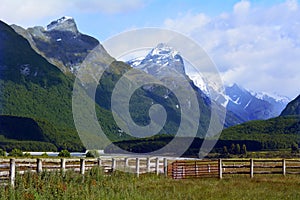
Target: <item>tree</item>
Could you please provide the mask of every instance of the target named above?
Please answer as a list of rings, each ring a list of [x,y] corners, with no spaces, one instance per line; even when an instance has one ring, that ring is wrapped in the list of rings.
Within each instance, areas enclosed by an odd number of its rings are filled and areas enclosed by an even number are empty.
[[[2,149],[0,149],[0,156],[6,156],[6,152]]]
[[[223,154],[228,154],[228,151],[227,146],[223,146]]]
[[[30,157],[31,155],[31,154],[27,152],[22,154],[24,155],[22,156],[26,157]]]
[[[16,148],[12,150],[9,154],[9,156],[16,157],[23,157],[23,153],[20,149],[16,149]]]
[[[44,157],[48,157],[48,154],[45,152],[40,156]]]
[[[291,153],[299,153],[299,148],[298,144],[294,142],[293,144],[292,142],[291,149]]]
[[[222,158],[223,157],[225,158],[228,157],[229,153],[228,152],[227,146],[223,146]]]
[[[235,154],[235,149],[236,151],[235,146],[235,144],[232,143],[231,146],[229,153],[231,154]]]
[[[71,157],[70,152],[67,150],[61,150],[61,152],[57,155],[60,157]]]
[[[91,157],[96,158],[100,156],[99,152],[96,150],[90,150],[86,153],[86,157]]]
[[[237,144],[235,150],[236,155],[237,154],[241,154],[241,151],[240,144]]]
[[[247,153],[247,148],[245,144],[243,144],[242,147],[241,153],[244,155],[248,154]]]

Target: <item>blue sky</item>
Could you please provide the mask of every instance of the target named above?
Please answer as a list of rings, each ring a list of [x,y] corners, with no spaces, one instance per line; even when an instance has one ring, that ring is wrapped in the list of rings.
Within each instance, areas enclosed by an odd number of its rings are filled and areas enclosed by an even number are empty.
[[[25,1],[19,0],[5,0],[0,7],[1,14],[0,15],[2,20],[10,24],[17,24],[26,27],[30,27],[38,25],[45,26],[51,21],[66,15],[75,18],[79,29],[83,32],[93,36],[102,41],[122,31],[134,28],[149,27],[163,27],[165,19],[172,18],[177,18],[188,13],[192,14],[203,13],[211,17],[217,16],[222,13],[231,12],[234,5],[240,0],[228,0],[224,1],[216,0],[145,0],[113,0],[109,1],[101,0],[63,0],[65,1],[55,0],[42,1],[36,0],[29,0]],[[259,1],[250,1],[255,6],[268,7],[285,1],[280,0],[273,0]]]
[[[0,7],[0,19],[10,24],[16,24],[26,27],[38,25],[45,26],[52,21],[65,15],[74,17],[80,31],[95,37],[101,42],[118,33],[135,28],[152,27],[166,28],[180,32],[198,42],[206,51],[216,64],[225,83],[229,84],[234,82],[252,90],[281,94],[293,98],[300,94],[299,84],[300,76],[300,9],[298,0],[267,0],[263,1],[253,0],[228,0],[224,1],[216,0],[180,0],[108,0],[44,0],[2,0]]]

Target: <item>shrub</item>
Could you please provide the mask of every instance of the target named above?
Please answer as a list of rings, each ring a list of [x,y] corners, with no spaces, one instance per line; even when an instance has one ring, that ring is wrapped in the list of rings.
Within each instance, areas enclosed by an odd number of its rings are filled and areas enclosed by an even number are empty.
[[[27,152],[22,155],[25,157],[30,157],[31,155],[31,154]]]
[[[294,142],[293,144],[292,142],[291,149],[291,153],[295,153],[293,154],[298,153],[299,153],[299,148],[298,144]]]
[[[9,156],[16,157],[23,157],[23,152],[19,149],[13,149],[9,154]]]
[[[61,152],[57,155],[60,157],[71,157],[70,152],[67,150],[61,150]]]
[[[89,157],[96,158],[100,156],[99,152],[96,150],[90,150],[86,153],[86,157]]]
[[[0,156],[6,156],[6,152],[2,149],[0,149]]]
[[[45,157],[49,157],[47,153],[45,152],[40,156]]]

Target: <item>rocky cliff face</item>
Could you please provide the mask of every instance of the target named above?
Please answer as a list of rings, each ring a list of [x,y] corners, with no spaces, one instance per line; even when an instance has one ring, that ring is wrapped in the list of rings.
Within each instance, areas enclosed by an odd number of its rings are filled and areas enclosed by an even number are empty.
[[[24,37],[29,41],[31,45],[37,52],[43,56],[51,63],[57,66],[65,73],[72,72],[70,73],[76,74],[81,64],[89,53],[93,49],[100,44],[99,41],[91,36],[85,35],[79,32],[74,19],[70,17],[63,17],[59,19],[54,21],[45,27],[38,26],[26,29],[26,30],[21,27],[14,25],[11,26],[15,31]],[[99,49],[109,56],[101,45]]]

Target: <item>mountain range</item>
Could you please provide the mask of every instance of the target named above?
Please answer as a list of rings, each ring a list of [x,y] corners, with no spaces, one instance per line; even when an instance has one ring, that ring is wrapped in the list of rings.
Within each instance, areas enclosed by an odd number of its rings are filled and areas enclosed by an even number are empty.
[[[260,92],[259,93],[247,90],[244,88],[235,84],[228,86],[224,86],[224,93],[217,92],[218,90],[214,87],[214,83],[212,83],[200,75],[190,74],[189,73],[184,61],[179,52],[173,49],[173,48],[161,43],[152,49],[146,56],[133,59],[126,62],[136,69],[140,69],[154,76],[167,76],[169,72],[168,70],[173,69],[182,74],[186,75],[192,81],[194,85],[198,87],[203,96],[206,96],[227,108],[228,114],[233,113],[237,119],[238,123],[254,120],[267,119],[278,116],[290,100],[289,98],[277,95],[270,95],[266,93]],[[219,99],[214,99],[216,95]],[[233,125],[233,124],[227,123]]]
[[[300,112],[299,108],[300,102],[300,96],[291,101],[282,112],[278,117],[273,118],[266,120],[256,120],[247,122],[236,126],[230,127],[224,130],[221,135],[221,139],[230,140],[247,140],[258,141],[264,145],[260,148],[269,150],[272,149],[285,149],[290,148],[293,143],[300,144]]]
[[[111,99],[113,91],[121,77],[132,69],[132,67],[167,80],[172,83],[172,87],[183,90],[181,83],[168,78],[168,74],[175,71],[185,77],[191,87],[195,91],[201,115],[197,132],[197,137],[203,137],[208,129],[212,106],[213,104],[221,114],[227,109],[225,121],[225,128],[251,120],[263,120],[278,116],[281,112],[280,120],[285,119],[287,115],[294,115],[287,117],[289,122],[287,130],[295,130],[297,134],[299,123],[295,115],[299,114],[299,97],[290,103],[283,109],[288,102],[287,98],[276,98],[271,95],[249,91],[235,84],[231,86],[226,86],[223,98],[215,99],[213,94],[207,92],[214,86],[208,83],[203,84],[204,77],[196,78],[189,75],[183,59],[178,52],[164,44],[159,44],[144,57],[131,60],[126,63],[117,61],[109,55],[97,39],[79,32],[74,19],[70,17],[63,17],[52,22],[47,27],[36,27],[25,29],[16,25],[7,26],[4,22],[0,22],[0,90],[1,94],[0,101],[0,127],[1,147],[7,150],[17,146],[25,150],[41,147],[53,150],[68,149],[72,151],[81,151],[86,148],[98,148],[97,143],[101,140],[96,133],[90,134],[90,127],[86,127],[84,138],[77,133],[73,119],[72,110],[72,98],[75,76],[79,73],[82,63],[93,50],[97,47],[97,56],[101,58],[102,64],[112,63],[105,70],[99,82],[97,80],[97,72],[95,71],[81,78],[78,87],[83,89],[81,95],[87,104],[94,104],[98,120],[103,130],[111,141],[117,141],[134,138],[119,128],[114,119]],[[138,88],[131,97],[129,110],[133,121],[139,125],[144,126],[150,124],[149,109],[154,104],[160,104],[166,109],[167,113],[166,123],[159,133],[173,135],[177,132],[181,119],[180,107],[189,107],[189,102],[181,106],[175,94],[166,88],[159,85],[152,84]],[[189,115],[186,119],[189,125],[195,123],[194,117]],[[127,118],[121,113],[117,113],[119,119]],[[127,103],[120,95],[120,104]],[[32,134],[25,137],[27,130],[32,130]],[[22,127],[16,130],[12,127],[18,124]],[[123,91],[127,91],[128,85],[123,85]],[[185,126],[186,132],[189,132],[189,126]],[[268,119],[260,123],[269,123]],[[225,131],[224,138],[229,135]],[[92,65],[94,61],[87,63]]]

